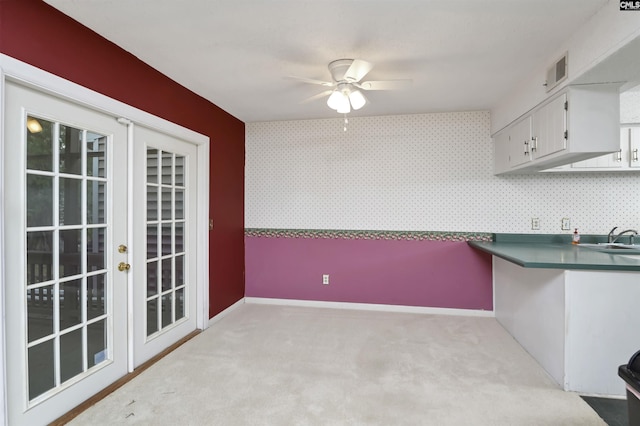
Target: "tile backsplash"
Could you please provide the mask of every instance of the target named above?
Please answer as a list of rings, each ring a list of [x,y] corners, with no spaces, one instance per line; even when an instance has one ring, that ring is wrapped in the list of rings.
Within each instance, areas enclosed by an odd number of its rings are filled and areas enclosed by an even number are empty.
[[[347,132],[343,131],[343,118],[329,119],[250,123],[246,124],[245,226],[250,228],[325,229],[345,229],[472,232],[561,233],[560,224],[563,217],[571,218],[571,225],[584,233],[606,233],[612,226],[640,227],[640,172],[542,174],[493,177],[493,148],[490,132],[490,112],[479,111],[372,117],[350,117]],[[531,231],[531,217],[540,218],[540,231]]]

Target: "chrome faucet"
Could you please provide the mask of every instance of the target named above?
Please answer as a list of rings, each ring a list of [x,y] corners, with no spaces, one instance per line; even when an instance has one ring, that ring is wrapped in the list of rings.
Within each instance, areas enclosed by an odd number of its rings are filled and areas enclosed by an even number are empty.
[[[616,227],[615,227],[609,232],[608,237],[608,243],[611,244],[615,243],[621,236],[628,233],[631,234],[630,237],[630,244],[633,245],[635,241],[635,236],[639,235],[638,234],[638,231],[633,229],[628,229],[621,232],[617,235],[614,235],[614,231],[618,228]]]

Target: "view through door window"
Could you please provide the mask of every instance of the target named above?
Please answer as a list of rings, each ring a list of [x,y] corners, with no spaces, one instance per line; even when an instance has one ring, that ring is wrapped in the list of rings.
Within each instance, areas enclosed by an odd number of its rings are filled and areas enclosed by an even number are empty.
[[[146,306],[146,334],[150,336],[170,326],[185,317],[186,284],[185,279],[186,252],[185,243],[186,227],[185,204],[185,157],[170,152],[148,147],[146,160],[147,168],[147,214],[146,221],[147,243]]]
[[[67,381],[86,374],[94,367],[111,358],[108,342],[108,311],[105,299],[107,278],[105,251],[108,217],[105,203],[108,186],[106,172],[107,158],[107,136],[29,115],[27,119],[26,168],[27,195],[26,210],[26,245],[27,367],[29,400],[48,396]]]

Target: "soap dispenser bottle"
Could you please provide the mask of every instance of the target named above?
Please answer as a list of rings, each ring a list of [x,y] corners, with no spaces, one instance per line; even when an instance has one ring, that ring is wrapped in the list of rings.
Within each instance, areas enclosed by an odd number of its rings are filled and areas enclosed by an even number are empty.
[[[573,233],[572,240],[572,244],[579,244],[580,242],[580,235],[577,228],[576,227]]]

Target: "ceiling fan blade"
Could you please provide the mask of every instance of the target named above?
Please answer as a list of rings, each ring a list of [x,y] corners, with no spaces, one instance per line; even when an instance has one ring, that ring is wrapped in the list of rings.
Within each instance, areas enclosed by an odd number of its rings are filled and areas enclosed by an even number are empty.
[[[287,76],[286,78],[299,81],[306,83],[325,86],[328,87],[333,87],[336,83],[307,78],[305,77],[291,76]]]
[[[373,64],[363,60],[355,59],[350,66],[344,75],[344,79],[351,82],[358,82],[373,68]]]
[[[406,89],[412,85],[412,80],[387,80],[383,81],[367,81],[356,85],[360,88],[364,90],[393,90]]]
[[[324,97],[329,96],[332,92],[333,94],[333,90],[328,90],[310,97],[303,100],[301,103],[307,103]]]

